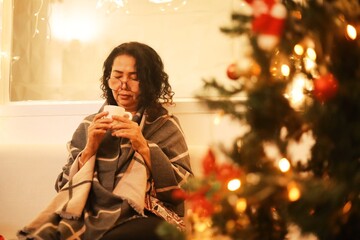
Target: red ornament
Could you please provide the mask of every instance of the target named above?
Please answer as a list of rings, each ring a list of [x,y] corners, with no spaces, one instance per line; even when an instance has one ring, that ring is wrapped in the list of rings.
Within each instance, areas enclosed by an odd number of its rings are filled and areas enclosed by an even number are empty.
[[[240,169],[235,166],[230,164],[225,163],[221,165],[218,168],[216,176],[218,180],[224,183],[226,183],[231,180],[235,178],[239,178],[241,174],[241,173]]]
[[[203,196],[198,196],[196,199],[195,197],[191,203],[191,209],[192,209],[194,213],[198,214],[199,217],[207,217],[211,216],[214,212],[214,205],[207,199]]]
[[[280,38],[283,31],[285,20],[287,13],[286,7],[278,0],[245,0],[252,7],[254,16],[252,24],[252,29],[254,33],[258,35],[258,43],[260,48],[264,50],[272,50],[277,44]]]
[[[252,23],[252,27],[254,32],[261,34],[280,36],[283,30],[284,20],[287,14],[285,6],[279,2],[272,0],[265,0],[263,1],[256,0],[252,1],[249,1],[252,5],[256,16],[255,17]]]
[[[318,78],[314,80],[314,95],[319,101],[323,102],[328,100],[334,96],[337,92],[338,88],[338,82],[332,74],[328,73],[328,74],[323,75]]]
[[[204,158],[202,162],[203,171],[205,175],[208,175],[212,173],[216,172],[217,168],[215,157],[215,156],[211,149],[209,149],[207,154]]]
[[[227,75],[229,79],[233,80],[237,80],[240,76],[240,72],[238,67],[236,63],[233,63],[229,65],[227,69]]]

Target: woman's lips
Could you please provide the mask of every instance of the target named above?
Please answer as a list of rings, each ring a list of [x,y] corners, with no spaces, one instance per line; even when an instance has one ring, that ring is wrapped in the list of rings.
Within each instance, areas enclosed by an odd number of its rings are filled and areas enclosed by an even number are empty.
[[[131,98],[131,95],[128,95],[120,94],[117,96],[121,99],[127,99]]]
[[[117,96],[121,99],[126,99],[133,98],[133,94],[129,92],[119,92]]]

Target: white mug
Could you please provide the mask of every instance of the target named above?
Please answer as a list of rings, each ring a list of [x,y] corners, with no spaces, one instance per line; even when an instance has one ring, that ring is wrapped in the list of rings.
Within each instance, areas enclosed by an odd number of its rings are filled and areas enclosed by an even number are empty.
[[[122,107],[113,105],[105,105],[104,107],[104,111],[106,111],[110,113],[105,117],[110,118],[112,118],[113,115],[122,116],[126,116],[126,114],[131,121],[132,118],[132,114],[130,112],[124,111],[126,110]]]

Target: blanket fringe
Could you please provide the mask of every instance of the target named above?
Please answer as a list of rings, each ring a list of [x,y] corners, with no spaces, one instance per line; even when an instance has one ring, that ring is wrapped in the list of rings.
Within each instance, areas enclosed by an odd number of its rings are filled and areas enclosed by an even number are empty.
[[[80,219],[81,216],[77,216],[73,214],[63,211],[58,211],[60,212],[56,212],[60,217],[65,219],[72,220],[76,220]]]
[[[139,207],[135,202],[128,198],[121,196],[122,199],[128,202],[128,203],[134,210],[140,214],[142,215],[140,216],[147,216],[144,213],[144,209]]]

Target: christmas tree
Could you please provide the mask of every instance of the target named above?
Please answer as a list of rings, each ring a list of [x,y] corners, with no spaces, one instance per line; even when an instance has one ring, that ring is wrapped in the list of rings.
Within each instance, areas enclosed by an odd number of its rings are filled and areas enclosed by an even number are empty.
[[[203,160],[204,177],[192,179],[185,187],[185,192],[177,193],[177,197],[184,197],[189,203],[190,212],[187,217],[193,228],[182,239],[286,239],[291,226],[296,226],[302,235],[312,234],[316,239],[360,239],[360,40],[356,33],[360,27],[360,6],[358,0],[238,0],[231,17],[232,25],[219,28],[222,32],[235,40],[241,40],[243,52],[236,61],[230,63],[227,70],[228,79],[216,79],[204,80],[204,88],[197,97],[203,100],[210,109],[218,110],[249,126],[249,131],[235,139],[231,150],[223,148],[222,152],[228,157],[229,162],[219,163],[212,148]],[[290,150],[292,144],[297,144],[310,135],[313,141],[306,161],[300,161]],[[246,96],[244,100],[237,96]]]

